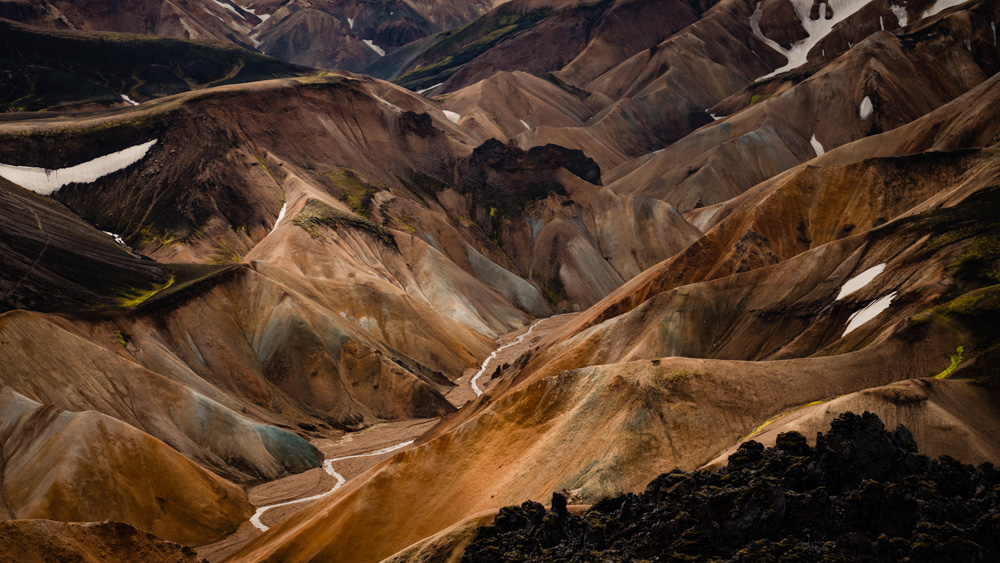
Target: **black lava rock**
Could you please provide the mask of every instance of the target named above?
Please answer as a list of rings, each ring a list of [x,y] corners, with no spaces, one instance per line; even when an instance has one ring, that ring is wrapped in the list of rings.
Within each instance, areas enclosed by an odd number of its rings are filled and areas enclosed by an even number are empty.
[[[563,496],[554,495],[552,513],[533,501],[502,509],[491,526],[481,527],[461,558],[463,563],[530,561],[558,562],[661,561],[836,561],[983,562],[1000,560],[1000,473],[989,463],[975,468],[945,456],[933,461],[918,452],[911,433],[902,426],[889,433],[876,415],[846,413],[834,420],[828,433],[818,434],[816,448],[809,447],[801,433],[780,434],[773,449],[752,441],[743,444],[719,472],[686,472],[676,469],[653,480],[641,495],[629,494],[600,501],[580,517],[568,514]]]

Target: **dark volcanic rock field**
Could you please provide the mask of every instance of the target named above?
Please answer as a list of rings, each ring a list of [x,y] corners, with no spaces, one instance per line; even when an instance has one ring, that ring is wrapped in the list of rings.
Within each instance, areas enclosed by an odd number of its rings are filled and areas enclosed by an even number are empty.
[[[552,512],[534,501],[502,509],[491,526],[481,527],[462,559],[463,563],[514,561],[588,562],[619,561],[996,561],[1000,553],[1000,473],[989,463],[976,468],[944,456],[934,461],[919,453],[911,434],[904,426],[888,432],[877,415],[846,413],[834,420],[828,433],[818,435],[816,448],[809,447],[804,436],[795,432],[781,434],[775,447],[766,449],[756,441],[745,442],[730,459],[727,467],[715,473],[674,471],[655,478],[641,495],[628,494],[602,501],[580,516],[568,514],[564,497],[554,493]]]

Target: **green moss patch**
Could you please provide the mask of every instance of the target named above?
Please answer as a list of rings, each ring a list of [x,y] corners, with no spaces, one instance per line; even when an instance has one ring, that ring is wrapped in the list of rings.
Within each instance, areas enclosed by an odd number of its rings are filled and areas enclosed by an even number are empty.
[[[353,169],[343,168],[336,172],[324,172],[323,176],[333,184],[337,197],[348,204],[354,212],[366,218],[371,218],[371,205],[375,194],[388,188],[370,182]]]
[[[369,236],[398,253],[398,246],[390,230],[359,216],[339,210],[319,200],[310,198],[306,203],[303,209],[294,219],[293,223],[303,229],[314,238],[323,239],[322,228],[328,228],[333,230],[346,229],[357,231]]]
[[[408,72],[394,82],[411,89],[419,89],[445,81],[463,65],[471,61],[500,42],[530,29],[550,15],[552,9],[546,8],[523,12],[515,8],[500,8],[495,14],[480,18],[461,28],[440,34],[438,42],[425,53]]]

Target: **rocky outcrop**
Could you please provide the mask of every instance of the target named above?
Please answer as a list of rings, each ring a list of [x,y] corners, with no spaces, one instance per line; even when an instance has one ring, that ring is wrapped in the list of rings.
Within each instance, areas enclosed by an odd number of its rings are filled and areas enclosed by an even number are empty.
[[[716,473],[672,471],[653,480],[641,495],[630,494],[604,500],[579,517],[567,513],[564,498],[554,493],[551,512],[535,501],[501,509],[491,526],[481,527],[462,557],[462,562],[655,560],[707,558],[723,561],[802,558],[810,560],[899,561],[994,561],[1000,554],[998,521],[1000,473],[989,463],[976,468],[947,457],[932,460],[921,454],[905,426],[887,432],[879,419],[868,412],[861,416],[848,412],[833,421],[828,433],[818,435],[813,449],[802,435],[792,432],[779,435],[775,447],[766,449],[757,442],[746,442],[730,457],[728,466]]]

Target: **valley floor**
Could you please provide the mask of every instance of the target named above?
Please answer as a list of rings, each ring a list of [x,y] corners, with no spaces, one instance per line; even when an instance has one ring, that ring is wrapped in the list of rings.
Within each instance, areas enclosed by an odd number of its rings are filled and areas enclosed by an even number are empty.
[[[439,422],[441,418],[431,418],[377,424],[358,432],[347,433],[337,438],[311,440],[313,445],[321,451],[325,460],[354,456],[359,456],[337,461],[332,468],[348,481],[371,469],[395,453],[395,449],[380,455],[365,455],[415,440],[429,431]],[[337,485],[337,479],[321,467],[252,487],[248,490],[250,502],[257,508],[284,503],[326,493]],[[494,369],[512,363],[523,353],[546,336],[562,328],[576,317],[576,312],[542,319],[529,327],[505,334],[497,340],[498,350],[514,342],[533,326],[530,337],[504,349],[489,361],[488,368],[478,383],[483,387],[487,387]],[[198,555],[213,563],[224,560],[262,533],[248,520],[233,534],[220,541],[197,548]],[[446,396],[455,407],[460,408],[476,397],[469,380],[480,370],[469,369],[456,382],[457,386]],[[313,500],[270,508],[259,518],[263,525],[271,528]]]

